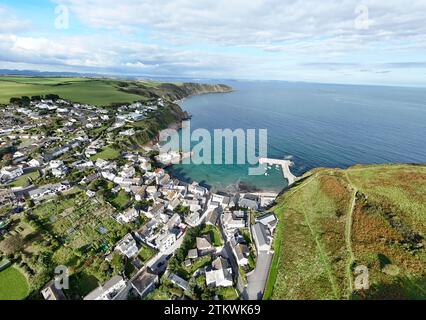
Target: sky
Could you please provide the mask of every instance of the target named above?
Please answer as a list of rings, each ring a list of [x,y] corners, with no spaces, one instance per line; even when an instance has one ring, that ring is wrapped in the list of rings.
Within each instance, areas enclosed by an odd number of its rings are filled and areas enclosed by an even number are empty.
[[[175,0],[0,0],[0,69],[6,69],[93,73],[150,77],[177,77],[227,79],[275,80],[318,82],[426,86],[426,0],[363,0]]]

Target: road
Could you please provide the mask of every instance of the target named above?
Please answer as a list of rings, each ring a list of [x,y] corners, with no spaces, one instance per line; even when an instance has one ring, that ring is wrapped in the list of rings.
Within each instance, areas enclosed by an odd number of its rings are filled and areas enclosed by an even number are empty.
[[[264,291],[268,278],[273,256],[273,254],[268,252],[260,252],[258,254],[256,267],[251,273],[247,275],[247,281],[248,285],[243,295],[249,300],[261,300],[263,296]]]

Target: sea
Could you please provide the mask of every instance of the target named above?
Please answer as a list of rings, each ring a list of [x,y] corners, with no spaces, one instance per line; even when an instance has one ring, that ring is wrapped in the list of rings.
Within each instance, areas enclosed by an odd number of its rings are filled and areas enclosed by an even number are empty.
[[[194,96],[180,102],[181,107],[192,115],[191,130],[202,128],[212,132],[216,129],[267,129],[268,145],[268,158],[288,159],[293,162],[292,171],[297,177],[316,167],[346,168],[356,164],[412,163],[426,163],[426,88],[299,83],[270,81],[223,81],[235,90],[230,93],[219,93]],[[174,165],[168,169],[174,176],[188,182],[197,181],[215,191],[248,191],[279,192],[288,185],[280,168],[273,166],[269,167],[266,175],[250,176],[247,169],[252,166],[248,164],[220,164],[204,165],[186,164]]]

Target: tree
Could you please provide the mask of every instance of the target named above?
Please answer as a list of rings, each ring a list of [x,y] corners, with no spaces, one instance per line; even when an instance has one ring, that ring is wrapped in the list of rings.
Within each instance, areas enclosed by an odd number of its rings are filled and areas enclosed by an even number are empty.
[[[55,101],[60,99],[60,97],[58,95],[54,94],[48,94],[44,97],[48,100],[52,100]]]
[[[21,251],[24,245],[24,241],[22,237],[19,235],[16,235],[5,238],[0,244],[0,251],[1,251],[6,255],[10,255],[15,253]]]
[[[111,264],[110,262],[114,274],[118,274],[122,272],[124,268],[124,258],[119,254],[115,252],[111,260]]]
[[[13,155],[9,153],[4,155],[3,155],[2,159],[5,163],[6,167],[7,166],[11,164],[13,159]]]

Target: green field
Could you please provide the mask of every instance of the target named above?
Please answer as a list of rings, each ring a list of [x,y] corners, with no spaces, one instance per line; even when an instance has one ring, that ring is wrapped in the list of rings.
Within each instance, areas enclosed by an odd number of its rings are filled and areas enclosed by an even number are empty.
[[[120,190],[120,192],[109,199],[110,202],[115,208],[120,209],[124,209],[129,203],[131,199],[131,198],[128,193],[123,190]]]
[[[278,204],[274,210],[280,219],[274,242],[275,255],[265,293],[264,299],[426,299],[426,259],[425,240],[422,236],[426,234],[426,167],[410,165],[384,165],[382,166],[356,166],[346,170],[334,169],[320,169],[309,173],[278,200]],[[370,289],[365,291],[356,290],[354,269],[358,266],[368,266]]]
[[[26,278],[16,267],[10,267],[0,272],[0,300],[22,300],[27,297],[29,292],[29,288],[28,283]]]
[[[26,187],[30,184],[29,179],[36,180],[40,177],[40,175],[38,171],[34,171],[36,172],[33,172],[23,175],[16,180],[11,183],[10,185],[12,188],[21,187]]]
[[[130,103],[139,100],[144,99],[144,96],[121,91],[119,87],[119,81],[102,79],[66,78],[46,78],[24,77],[0,77],[0,103],[7,104],[12,97],[33,96],[51,94],[56,94],[65,99],[75,102],[96,105],[110,105],[114,103]]]
[[[108,146],[102,149],[102,151],[95,155],[91,157],[92,162],[93,161],[95,161],[98,159],[110,160],[114,160],[120,157],[120,151]]]

